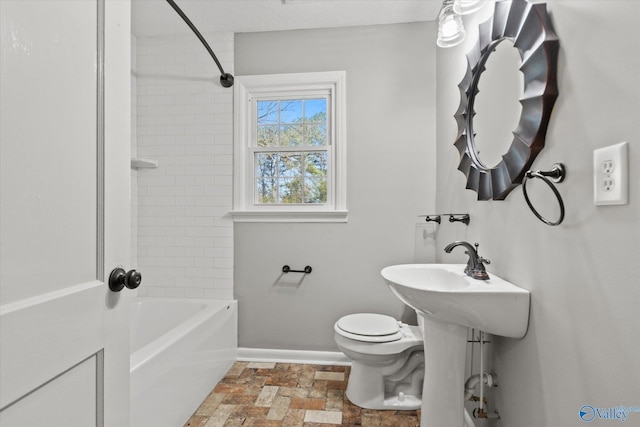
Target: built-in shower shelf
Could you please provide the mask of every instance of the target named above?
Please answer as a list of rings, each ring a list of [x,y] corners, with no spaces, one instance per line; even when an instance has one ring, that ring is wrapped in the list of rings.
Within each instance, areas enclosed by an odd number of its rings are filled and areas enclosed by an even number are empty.
[[[132,158],[131,161],[131,168],[136,169],[150,169],[157,168],[158,166],[158,162],[159,161],[155,160],[136,158]]]

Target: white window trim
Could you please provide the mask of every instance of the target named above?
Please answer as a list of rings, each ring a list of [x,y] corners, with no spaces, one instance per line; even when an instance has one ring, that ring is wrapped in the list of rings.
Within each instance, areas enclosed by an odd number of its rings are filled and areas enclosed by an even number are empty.
[[[248,76],[236,76],[234,83],[234,206],[231,214],[235,222],[346,222],[348,214],[346,202],[346,73],[342,71],[264,75]],[[331,94],[330,120],[334,122],[334,132],[331,136],[331,145],[329,151],[332,162],[329,179],[332,190],[328,204],[323,206],[301,205],[255,205],[253,199],[253,172],[250,168],[249,156],[251,152],[250,141],[253,123],[252,99],[261,95],[276,92],[281,93],[307,91],[312,90],[329,90]]]

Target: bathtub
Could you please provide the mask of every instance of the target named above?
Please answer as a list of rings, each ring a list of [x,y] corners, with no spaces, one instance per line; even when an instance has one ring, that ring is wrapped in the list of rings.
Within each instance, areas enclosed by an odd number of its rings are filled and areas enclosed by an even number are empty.
[[[185,423],[236,360],[237,352],[237,302],[233,300],[215,300],[140,297],[134,298],[131,307],[130,406],[130,422],[132,427],[178,427]]]

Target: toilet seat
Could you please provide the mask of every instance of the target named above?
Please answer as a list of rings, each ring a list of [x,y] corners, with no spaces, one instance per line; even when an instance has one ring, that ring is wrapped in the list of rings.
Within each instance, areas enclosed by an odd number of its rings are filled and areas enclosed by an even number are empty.
[[[334,330],[339,334],[347,338],[362,342],[379,343],[384,343],[396,341],[402,339],[403,333],[399,326],[398,321],[392,317],[380,314],[366,313],[357,313],[342,317],[335,324]]]

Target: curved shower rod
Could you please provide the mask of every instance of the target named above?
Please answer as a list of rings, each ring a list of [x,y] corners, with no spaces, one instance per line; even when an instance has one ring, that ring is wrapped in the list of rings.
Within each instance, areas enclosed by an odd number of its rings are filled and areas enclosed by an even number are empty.
[[[215,54],[207,42],[195,26],[179,7],[173,0],[166,0],[167,2],[185,22],[190,28],[202,43],[209,53],[215,62],[221,74],[220,79],[220,83],[223,87],[227,88],[233,86],[234,81],[234,77],[230,73],[226,73],[220,63]]]

